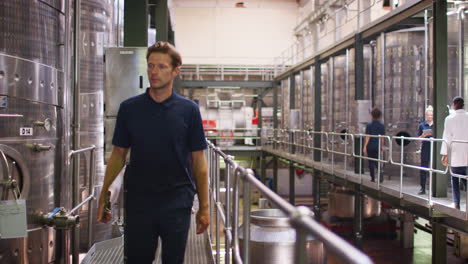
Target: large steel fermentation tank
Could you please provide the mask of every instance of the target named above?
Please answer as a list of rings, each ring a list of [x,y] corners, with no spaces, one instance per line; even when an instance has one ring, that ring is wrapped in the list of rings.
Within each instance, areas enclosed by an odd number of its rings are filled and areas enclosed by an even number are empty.
[[[82,0],[81,5],[81,28],[80,79],[80,124],[79,135],[81,148],[92,145],[97,147],[95,152],[96,162],[96,170],[94,182],[95,183],[94,190],[99,196],[104,176],[104,74],[104,48],[111,46],[116,46],[116,37],[113,30],[114,26],[113,21],[113,16],[114,0]],[[92,243],[112,238],[111,237],[111,224],[98,224],[95,217],[93,217],[93,234]],[[88,246],[88,205],[82,208],[80,215],[81,219],[80,230],[80,248],[85,251]],[[88,171],[86,159],[80,159],[80,181],[85,188],[81,189],[80,197],[85,198],[89,195],[87,183]],[[93,201],[95,209],[97,207],[97,199]]]
[[[0,96],[6,104],[0,107],[0,150],[6,154],[12,177],[18,181],[22,198],[26,200],[28,221],[28,238],[0,239],[0,263],[49,263],[55,261],[56,231],[50,227],[40,228],[41,224],[34,220],[35,215],[52,211],[59,204],[69,208],[70,203],[66,192],[62,196],[54,190],[60,184],[67,184],[66,179],[61,176],[64,162],[62,121],[64,116],[65,67],[64,48],[65,41],[64,20],[65,8],[60,1],[54,1],[49,4],[39,1],[20,0],[14,1],[0,1]],[[33,134],[25,135],[22,128],[30,128]],[[0,181],[7,180],[7,175],[0,174]],[[0,187],[0,198],[5,193],[5,189]],[[11,192],[7,199],[13,199]]]
[[[425,33],[424,28],[412,28],[383,34],[378,37],[375,55],[376,61],[376,84],[374,98],[375,106],[381,109],[383,113],[383,122],[385,126],[386,135],[395,136],[417,137],[419,123],[424,120],[425,104],[427,100],[425,86]],[[404,163],[418,165],[420,162],[420,155],[417,151],[421,148],[419,142],[404,141]],[[384,173],[389,176],[398,176],[400,173],[400,167],[390,165],[384,168]],[[401,141],[394,141],[393,158],[396,161],[400,161]],[[420,173],[415,170],[405,170],[403,175],[414,177]]]
[[[331,120],[329,126],[330,132],[341,133],[349,133],[355,132],[356,111],[350,111],[355,104],[354,70],[354,49],[349,49],[343,54],[332,57],[330,60],[333,66],[330,91],[329,109],[331,109]],[[329,135],[329,149],[335,151],[342,153],[352,153],[352,149],[351,138],[341,135]],[[335,165],[342,166],[345,160],[346,160],[349,165],[352,165],[353,159],[339,154],[331,154],[329,158],[333,157]]]
[[[294,263],[296,232],[289,223],[288,217],[279,209],[261,209],[252,211],[251,216],[249,249],[249,263],[262,264],[285,264]],[[313,264],[326,263],[326,255],[323,243],[308,235],[306,244],[307,252],[307,263]],[[244,243],[242,226],[239,230],[240,249]],[[241,249],[241,255],[243,254]]]
[[[290,84],[289,77],[288,79],[282,80],[281,83],[281,103],[280,107],[281,117],[280,124],[279,139],[284,142],[280,145],[281,150],[289,151],[289,144],[284,143],[285,142],[289,142],[289,134],[286,130],[290,129]]]
[[[326,132],[331,131],[332,125],[332,112],[330,108],[331,102],[330,104],[332,91],[331,84],[331,78],[333,70],[333,61],[331,59],[326,62],[320,64],[321,69],[321,99],[320,97],[321,103],[321,127],[320,131]],[[329,156],[327,152],[322,153],[324,160]],[[326,138],[322,137],[322,148],[325,143]]]
[[[307,131],[314,130],[315,123],[314,122],[315,119],[314,116],[315,111],[314,110],[314,86],[314,67],[301,71],[302,77],[302,107],[301,111],[302,113],[303,125],[302,129]],[[303,144],[307,146],[313,146],[313,138],[308,135],[304,133],[303,136],[304,137]],[[304,148],[304,154],[312,158],[311,153],[313,153],[310,148]]]

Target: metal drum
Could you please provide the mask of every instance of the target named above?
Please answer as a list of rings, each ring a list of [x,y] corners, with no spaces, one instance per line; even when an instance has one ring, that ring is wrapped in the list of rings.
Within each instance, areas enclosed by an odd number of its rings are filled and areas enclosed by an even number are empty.
[[[330,217],[349,218],[353,218],[355,215],[354,207],[355,201],[355,193],[351,190],[344,187],[335,187],[329,192],[328,196],[329,200],[328,207],[328,213]],[[367,196],[364,196],[363,213],[363,218],[368,218],[380,215],[381,211],[381,205],[380,201],[371,198]]]
[[[296,232],[289,224],[289,220],[281,210],[277,209],[264,209],[251,212],[250,239],[250,253],[249,262],[257,264],[283,264],[294,263]],[[310,235],[307,239],[307,263],[326,263],[326,257],[323,243],[316,240]],[[242,226],[239,233],[240,241],[240,247],[242,250],[243,239]]]

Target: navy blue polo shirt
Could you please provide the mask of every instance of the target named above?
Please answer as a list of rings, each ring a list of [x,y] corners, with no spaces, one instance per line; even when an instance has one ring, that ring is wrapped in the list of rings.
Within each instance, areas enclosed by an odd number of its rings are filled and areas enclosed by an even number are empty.
[[[374,120],[373,121],[367,124],[365,134],[372,135],[385,135],[385,130],[384,126],[381,122]],[[378,138],[370,138],[369,142],[367,146],[367,149],[376,150],[378,151]]]
[[[173,92],[169,98],[159,104],[151,98],[147,89],[146,93],[128,99],[121,103],[118,114],[112,143],[116,146],[130,149],[130,163],[127,168],[126,188],[130,192],[146,193],[150,192],[154,193],[163,192],[182,186],[189,186],[194,191],[195,187],[191,169],[191,152],[202,150],[207,147],[201,117],[198,106],[193,102]]]
[[[420,136],[423,134],[424,130],[431,130],[433,129],[433,125],[430,125],[426,122],[428,121],[424,121],[420,123],[418,127],[418,136]],[[422,146],[422,151],[429,151],[430,149],[430,142],[428,141],[423,141]],[[428,136],[425,138],[431,138],[434,136]]]

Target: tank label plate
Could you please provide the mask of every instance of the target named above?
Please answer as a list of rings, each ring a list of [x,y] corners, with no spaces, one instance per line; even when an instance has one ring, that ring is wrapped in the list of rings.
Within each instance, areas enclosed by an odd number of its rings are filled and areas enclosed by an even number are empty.
[[[33,128],[31,127],[21,127],[20,130],[20,136],[33,136]]]

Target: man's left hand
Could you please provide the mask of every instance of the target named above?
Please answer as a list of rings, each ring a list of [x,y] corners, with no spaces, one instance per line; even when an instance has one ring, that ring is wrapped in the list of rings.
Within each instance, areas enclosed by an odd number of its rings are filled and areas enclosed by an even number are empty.
[[[197,228],[196,232],[197,234],[201,234],[205,232],[208,227],[210,223],[210,219],[209,210],[208,208],[204,209],[199,209],[198,213],[197,211],[196,220]]]

